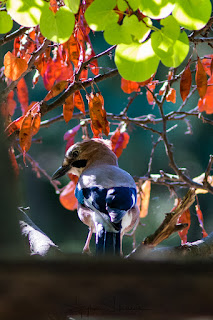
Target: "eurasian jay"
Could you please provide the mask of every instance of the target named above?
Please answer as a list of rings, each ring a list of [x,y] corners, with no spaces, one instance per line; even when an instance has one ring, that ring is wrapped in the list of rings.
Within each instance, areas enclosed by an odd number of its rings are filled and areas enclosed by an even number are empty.
[[[66,153],[62,165],[54,174],[52,179],[57,179],[67,173],[71,173],[79,177],[75,192],[76,197],[78,201],[78,215],[81,221],[89,226],[89,232],[87,240],[84,247],[84,251],[89,251],[89,244],[93,232],[96,232],[96,255],[108,253],[113,254],[120,254],[122,251],[121,247],[123,235],[132,229],[139,220],[139,210],[136,203],[137,194],[135,182],[129,173],[119,168],[117,158],[113,151],[110,148],[110,140],[96,139],[79,142],[69,148]]]

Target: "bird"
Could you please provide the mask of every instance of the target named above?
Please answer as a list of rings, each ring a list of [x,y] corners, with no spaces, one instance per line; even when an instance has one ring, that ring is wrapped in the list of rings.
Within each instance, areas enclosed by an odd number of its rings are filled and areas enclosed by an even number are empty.
[[[130,174],[119,167],[117,157],[111,149],[111,141],[106,139],[98,138],[94,138],[81,141],[76,143],[69,148],[66,153],[61,167],[58,168],[52,177],[53,180],[61,177],[68,173],[71,173],[79,177],[75,191],[75,195],[78,201],[78,216],[83,223],[89,226],[89,233],[84,247],[83,252],[90,253],[89,245],[93,233],[96,233],[96,256],[109,254],[114,255],[122,255],[122,243],[123,235],[133,229],[135,225],[139,222],[139,209],[137,205],[137,194],[135,181]]]

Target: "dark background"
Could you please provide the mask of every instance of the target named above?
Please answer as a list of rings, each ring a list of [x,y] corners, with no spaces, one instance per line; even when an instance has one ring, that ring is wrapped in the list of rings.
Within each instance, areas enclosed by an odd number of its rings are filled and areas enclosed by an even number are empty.
[[[19,206],[30,207],[28,212],[29,216],[63,251],[71,253],[81,252],[87,235],[88,229],[78,218],[76,211],[69,211],[63,208],[54,189],[45,177],[37,178],[30,165],[25,167],[21,158],[19,158],[20,169],[20,175],[17,182],[18,186],[17,191]],[[195,118],[189,118],[192,126],[193,135],[185,134],[188,125],[183,121],[177,123],[178,127],[169,134],[169,139],[174,145],[174,153],[177,164],[181,167],[186,167],[192,179],[204,172],[208,163],[209,156],[212,152],[212,127]],[[32,144],[29,153],[50,176],[60,166],[64,156],[65,144],[62,137],[66,131],[78,124],[78,120],[72,120],[67,124],[63,121],[40,130],[36,137],[42,138],[42,144]],[[132,125],[127,128],[130,135],[130,141],[119,160],[119,166],[134,176],[143,176],[147,171],[152,144],[151,133]],[[148,216],[142,220],[143,226],[139,226],[136,235],[137,244],[156,229],[164,218],[165,213],[170,211],[174,203],[167,188],[162,186],[152,186],[149,211]],[[119,114],[127,104],[129,95],[125,94],[120,87],[120,75],[97,84],[104,98],[106,111]],[[158,106],[150,106],[146,99],[145,89],[142,89],[143,94],[135,99],[128,112],[130,117],[152,114],[159,116]],[[200,206],[204,216],[204,225],[208,233],[213,230],[212,208],[213,200],[212,195],[199,195]],[[169,167],[163,143],[159,143],[156,149],[153,162],[152,173],[158,173],[161,169],[166,172],[173,173]],[[26,77],[29,93],[29,102],[42,100],[46,94],[42,79],[38,83],[32,90],[32,73]],[[194,241],[202,237],[194,207],[191,208],[192,224],[189,232],[188,241]],[[110,47],[104,40],[101,32],[90,35],[96,54]],[[175,105],[171,102],[164,105],[165,112],[176,110],[182,101],[179,94],[179,83],[174,86],[177,90],[177,101]],[[106,73],[108,67],[115,68],[114,61],[107,56],[99,59],[99,64]],[[212,53],[212,49],[204,44],[196,46],[200,57]],[[189,101],[184,110],[190,110],[197,105],[198,97],[197,92]],[[175,234],[169,240],[164,241],[163,245],[180,245],[179,235]],[[167,68],[161,65],[158,70],[156,78],[162,80],[166,78]],[[124,237],[124,253],[130,252],[132,239]],[[0,54],[1,68],[4,54],[12,48],[10,43],[1,48]],[[61,114],[62,106],[46,115],[43,120]],[[18,102],[14,119],[20,115],[20,106]],[[66,177],[61,180],[63,187],[70,180]],[[186,188],[178,192],[181,197],[186,193]],[[76,142],[81,140],[81,131],[76,137]],[[111,133],[115,130],[116,126],[111,124]],[[81,95],[85,98],[85,93],[82,89]],[[172,122],[167,126],[171,127],[176,123]],[[157,136],[153,135],[153,140],[157,141]],[[94,237],[91,245],[94,249]],[[85,99],[86,110],[88,104]]]

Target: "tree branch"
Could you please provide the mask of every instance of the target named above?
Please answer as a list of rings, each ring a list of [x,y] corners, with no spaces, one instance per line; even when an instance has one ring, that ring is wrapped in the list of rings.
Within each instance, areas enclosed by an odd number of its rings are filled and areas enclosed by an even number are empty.
[[[4,37],[0,39],[0,46],[1,46],[15,39],[15,38],[20,36],[24,34],[29,28],[30,27],[22,27],[12,33],[10,34],[5,35]]]

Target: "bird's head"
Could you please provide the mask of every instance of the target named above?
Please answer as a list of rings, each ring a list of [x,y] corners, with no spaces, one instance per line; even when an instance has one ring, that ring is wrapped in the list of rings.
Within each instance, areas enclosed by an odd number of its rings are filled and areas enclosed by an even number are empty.
[[[97,139],[92,139],[90,140],[86,140],[75,144],[68,149],[66,153],[61,167],[58,168],[52,177],[53,180],[61,177],[67,173],[71,173],[75,175],[80,176],[83,171],[90,166],[95,165],[101,164],[105,163],[117,166],[117,157],[111,149],[111,144],[109,140]]]

